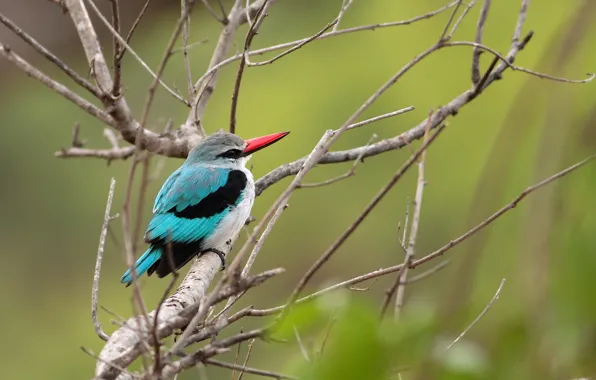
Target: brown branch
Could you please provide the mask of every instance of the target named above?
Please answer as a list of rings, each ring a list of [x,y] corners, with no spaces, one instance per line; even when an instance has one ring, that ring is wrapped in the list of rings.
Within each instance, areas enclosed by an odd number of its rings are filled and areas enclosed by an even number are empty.
[[[240,0],[236,0],[227,17],[228,21],[221,32],[209,64],[209,69],[196,83],[194,87],[197,94],[191,103],[191,110],[183,129],[191,129],[199,127],[202,116],[214,90],[218,77],[219,68],[221,68],[220,63],[225,60],[225,57],[232,43],[237,30],[246,20],[245,13]],[[265,0],[257,0],[251,6],[250,11],[257,10],[264,4]],[[268,0],[270,4],[275,0]]]
[[[324,181],[313,183],[304,183],[299,185],[298,188],[309,188],[326,186],[342,180],[354,176],[356,173],[356,168],[359,163],[363,162],[362,155],[356,159],[350,169],[345,173],[341,175]],[[369,146],[373,141],[377,139],[378,136],[375,134],[373,134],[365,146]],[[361,152],[363,153],[366,151],[364,150]]]
[[[404,299],[406,280],[407,282],[408,267],[413,259],[415,254],[415,246],[419,227],[422,204],[424,189],[426,183],[424,175],[424,168],[426,157],[426,150],[422,152],[418,166],[418,177],[416,190],[413,204],[414,208],[413,212],[411,225],[409,229],[409,239],[404,260],[404,265],[397,275],[395,281],[387,291],[386,296],[381,311],[381,318],[384,315],[390,303],[391,299],[396,292],[395,308],[394,315],[397,320],[399,318]],[[430,127],[430,123],[428,123],[425,132],[424,143],[428,142],[428,138]],[[431,109],[428,120],[430,120],[433,112]],[[406,243],[404,238],[403,244]]]
[[[460,244],[479,231],[483,229],[492,223],[508,211],[516,207],[527,195],[560,178],[572,172],[582,166],[586,164],[593,159],[596,158],[596,154],[594,154],[581,161],[527,188],[509,203],[489,217],[464,234],[448,243],[442,247],[420,259],[414,261],[410,267],[414,268],[444,254],[446,252],[452,248]]]
[[[185,69],[189,99],[192,99],[194,95],[194,89],[191,70],[190,61],[188,53],[188,37],[190,25],[190,18],[187,13],[186,9],[188,8],[188,0],[181,0],[181,16],[187,16],[182,26],[182,47],[183,57]],[[175,49],[172,48],[170,51],[170,55],[174,54]]]
[[[484,30],[488,16],[489,11],[492,0],[483,0],[483,4],[477,24],[475,39],[475,43],[481,44],[482,42]],[[481,50],[477,47],[475,47],[472,54],[472,82],[475,86],[480,80],[480,60]]]
[[[147,10],[152,0],[146,0],[146,1],[143,7],[139,13],[127,35],[124,41],[128,44],[130,44],[132,37],[138,26],[141,20],[146,13]],[[127,50],[128,49],[122,49],[118,57],[118,60],[121,61]]]
[[[161,77],[172,54],[171,53],[179,37],[196,1],[194,0],[183,0],[186,5],[183,8],[182,14],[175,26],[162,58],[154,80],[149,89],[140,124],[142,129],[147,126],[148,117],[157,87],[161,81]]]
[[[285,56],[301,48],[305,45],[317,39],[322,35],[330,28],[338,23],[338,19],[335,19],[324,27],[324,28],[314,35],[302,41],[294,46],[270,59],[264,61],[258,62],[250,62],[249,59],[250,53],[246,52],[244,59],[248,66],[261,66],[271,64]]]
[[[596,153],[585,159],[561,171],[526,189],[517,197],[511,202],[483,221],[459,237],[449,242],[440,248],[411,263],[409,269],[414,269],[442,255],[461,243],[493,222],[507,212],[515,208],[526,196],[544,186],[576,170],[590,161],[596,158]],[[367,273],[328,287],[296,300],[296,303],[302,303],[311,301],[329,292],[344,288],[372,279],[400,271],[404,265],[400,264]],[[243,316],[264,316],[277,314],[284,311],[287,304],[267,309],[255,309],[251,308],[240,311],[241,315],[230,316],[230,320],[237,320]],[[437,271],[437,267],[435,267],[428,272],[433,273]],[[441,263],[438,267],[439,268],[447,264]]]
[[[337,21],[333,28],[333,32],[336,32],[339,26],[339,24],[343,18],[348,9],[351,5],[353,1],[354,0],[342,0],[342,5],[336,19]]]
[[[110,184],[104,218],[101,230],[96,262],[93,279],[92,292],[92,309],[91,314],[96,334],[104,341],[108,341],[109,337],[103,330],[98,320],[97,314],[98,298],[100,275],[101,268],[106,237],[110,221],[114,218],[110,214],[111,207],[114,195],[116,182],[114,178],[112,178]]]
[[[231,363],[224,362],[213,359],[207,359],[203,362],[206,364],[234,370],[239,370],[243,372],[249,373],[266,377],[270,377],[278,379],[298,379],[291,376],[273,372],[247,367],[244,365],[239,365]]]
[[[110,23],[103,15],[92,0],[87,0],[87,1],[97,16],[102,22],[110,32],[117,41],[122,45],[121,48],[125,49],[130,51],[130,53],[161,86],[169,93],[175,98],[180,101],[184,104],[188,106],[188,102],[179,94],[164,83],[160,78],[161,75],[154,73],[149,67],[114,28]]]
[[[247,368],[246,367],[250,358],[253,346],[256,340],[253,338],[249,343],[247,352],[246,357],[244,361],[243,367]],[[237,380],[241,380],[243,376],[245,371],[242,369],[241,369]]]
[[[267,11],[269,0],[264,0],[256,15],[256,19],[250,26],[245,39],[243,52],[244,58],[240,62],[236,77],[232,95],[230,117],[230,133],[235,133],[236,127],[236,113],[242,78],[247,61],[247,53],[254,37],[255,37]]]
[[[442,39],[443,41],[447,41],[451,39],[460,25],[463,20],[467,15],[471,9],[475,4],[478,0],[471,0],[465,7],[460,16],[454,24],[449,34]]]
[[[118,40],[114,34],[113,41],[113,58],[114,80],[113,87],[111,92],[113,97],[117,97],[121,96],[121,59],[119,59],[120,54],[122,49]],[[120,11],[119,0],[109,0],[111,4],[112,14],[112,23],[114,31],[119,35],[121,30],[120,27]]]
[[[35,50],[55,65],[67,75],[76,83],[88,91],[97,98],[101,98],[101,94],[96,86],[92,84],[73,70],[61,60],[42,45],[36,40],[20,28],[4,15],[0,13],[0,22],[28,44]]]
[[[73,103],[94,117],[109,125],[113,125],[115,123],[111,116],[90,102],[84,99],[62,84],[54,80],[33,66],[18,55],[8,46],[0,43],[0,55],[8,60],[31,77],[36,79],[49,88]]]
[[[288,300],[282,314],[279,319],[282,320],[288,314],[292,304],[296,301],[301,292],[314,275],[330,258],[345,241],[359,226],[370,213],[416,161],[427,148],[431,144],[432,144],[444,128],[442,125],[438,129],[397,171],[390,180],[371,201],[357,218],[323,254],[309,269],[296,286]]]
[[[134,146],[130,147],[107,149],[90,149],[80,148],[74,147],[64,148],[59,151],[55,152],[55,156],[61,158],[68,158],[75,157],[80,158],[84,157],[91,158],[96,158],[105,159],[109,162],[116,159],[127,159],[133,155],[135,151],[135,147]]]
[[[352,124],[348,126],[347,130],[358,128],[362,126],[364,126],[377,121],[392,117],[414,110],[414,106],[411,106],[395,111],[374,117],[363,121]]]

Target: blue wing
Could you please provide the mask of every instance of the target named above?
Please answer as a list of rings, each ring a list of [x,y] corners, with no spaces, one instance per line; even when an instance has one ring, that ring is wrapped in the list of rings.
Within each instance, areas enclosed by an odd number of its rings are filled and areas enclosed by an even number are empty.
[[[181,243],[190,243],[207,237],[228,212],[226,206],[219,212],[210,212],[208,203],[201,205],[202,201],[208,200],[222,188],[226,187],[230,173],[229,169],[206,167],[195,165],[183,165],[169,177],[158,194],[153,209],[154,215],[149,224],[146,234],[146,241],[152,242],[171,239],[172,242]],[[234,204],[237,199],[230,203]]]
[[[152,246],[136,261],[135,268],[138,277],[147,271],[150,275],[155,270],[160,278],[172,271],[171,263],[166,260],[161,260],[169,242],[171,242],[173,264],[176,270],[186,264],[190,259],[203,250],[202,241],[211,235],[225,216],[229,213],[231,206],[237,205],[240,201],[248,179],[243,171],[192,165],[183,165],[168,178],[157,195],[153,210],[154,214],[145,235],[145,240]],[[121,282],[130,284],[132,277],[129,269],[123,276]]]

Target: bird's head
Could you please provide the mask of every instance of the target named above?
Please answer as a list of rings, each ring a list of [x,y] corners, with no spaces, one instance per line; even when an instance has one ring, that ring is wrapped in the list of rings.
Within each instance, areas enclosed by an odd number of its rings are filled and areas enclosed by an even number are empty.
[[[227,132],[218,132],[209,136],[200,142],[196,147],[191,150],[187,159],[187,163],[206,163],[214,165],[231,167],[244,166],[250,157],[252,153],[271,145],[286,136],[289,132],[276,133],[247,140],[244,140],[238,136]]]

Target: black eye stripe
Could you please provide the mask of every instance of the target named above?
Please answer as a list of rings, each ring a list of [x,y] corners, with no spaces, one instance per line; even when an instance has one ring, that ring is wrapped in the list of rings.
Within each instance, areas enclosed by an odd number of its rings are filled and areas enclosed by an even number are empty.
[[[231,158],[236,159],[241,157],[243,152],[241,150],[237,149],[231,149],[227,151],[218,155],[218,157]]]

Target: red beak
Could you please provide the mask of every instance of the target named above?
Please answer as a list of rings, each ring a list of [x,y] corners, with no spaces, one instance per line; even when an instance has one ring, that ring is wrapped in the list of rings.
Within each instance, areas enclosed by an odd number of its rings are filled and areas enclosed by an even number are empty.
[[[243,152],[243,155],[246,156],[250,155],[255,152],[264,148],[278,141],[290,133],[291,132],[279,132],[281,133],[276,133],[247,140],[246,141],[247,144]]]

